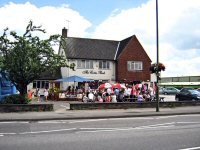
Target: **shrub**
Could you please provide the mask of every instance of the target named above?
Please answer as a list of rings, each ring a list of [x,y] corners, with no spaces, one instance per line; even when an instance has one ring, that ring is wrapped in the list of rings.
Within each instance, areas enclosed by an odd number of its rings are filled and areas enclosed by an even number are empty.
[[[10,95],[5,97],[4,98],[2,103],[5,104],[28,104],[30,101],[28,98],[18,94],[12,94],[14,95]]]

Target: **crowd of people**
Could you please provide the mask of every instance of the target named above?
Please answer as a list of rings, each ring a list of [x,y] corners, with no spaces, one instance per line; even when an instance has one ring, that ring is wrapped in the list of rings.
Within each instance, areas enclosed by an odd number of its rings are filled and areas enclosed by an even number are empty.
[[[111,88],[113,87],[101,89],[95,90],[89,89],[83,96],[83,102],[123,102],[125,101],[129,102],[133,102],[138,101],[138,102],[147,101],[152,101],[152,100],[155,96],[155,85],[151,84],[139,84],[135,85],[127,85],[126,88]]]
[[[154,84],[150,83],[149,84],[145,83],[144,84],[128,85],[121,87],[111,87],[105,88],[91,89],[89,86],[87,90],[82,89],[78,92],[79,88],[77,88],[78,90],[76,90],[72,88],[69,86],[65,94],[66,95],[71,94],[71,91],[73,91],[73,94],[82,93],[82,101],[85,102],[133,102],[137,101],[139,102],[148,101],[152,101],[155,97],[156,90],[155,87],[156,87]],[[44,91],[42,91],[38,87],[34,93],[30,90],[28,90],[28,98],[31,100],[34,94],[36,97],[38,102],[39,102],[43,99],[45,100],[43,101],[48,101],[49,91],[48,89],[44,89]],[[44,98],[41,98],[41,93],[43,93]]]
[[[36,95],[37,101],[37,102],[41,102],[41,98],[42,100],[41,95],[41,91],[38,87],[34,93],[33,91],[29,89],[27,93],[27,96],[29,100],[32,100],[34,94],[35,97]],[[44,95],[44,101],[46,101],[47,103],[48,99],[49,93],[48,89],[44,89],[43,93]]]

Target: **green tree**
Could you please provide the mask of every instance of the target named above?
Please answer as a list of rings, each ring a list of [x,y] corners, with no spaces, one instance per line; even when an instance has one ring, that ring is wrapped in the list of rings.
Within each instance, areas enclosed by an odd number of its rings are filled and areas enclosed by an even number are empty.
[[[48,71],[54,72],[58,67],[69,67],[72,69],[74,68],[74,64],[69,65],[64,57],[54,53],[52,46],[57,43],[62,43],[62,37],[59,35],[51,35],[48,39],[42,40],[37,36],[33,36],[33,32],[41,32],[43,35],[46,31],[40,27],[42,26],[34,26],[32,21],[30,21],[26,28],[24,35],[19,36],[16,32],[12,31],[8,34],[8,28],[4,30],[3,34],[0,38],[0,50],[1,54],[0,59],[0,64],[1,72],[6,72],[9,76],[9,78],[19,91],[21,95],[25,95],[27,92],[27,85],[40,77],[41,73]]]

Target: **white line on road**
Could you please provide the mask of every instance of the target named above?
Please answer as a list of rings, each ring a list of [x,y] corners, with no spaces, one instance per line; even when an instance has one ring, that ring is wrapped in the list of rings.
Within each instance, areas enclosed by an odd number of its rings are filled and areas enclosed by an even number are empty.
[[[0,135],[16,135],[18,133],[0,133]]]
[[[45,133],[57,132],[64,131],[76,130],[76,128],[68,128],[70,129],[65,129],[51,130],[37,131],[31,132],[33,131],[29,132],[25,132],[19,133],[17,134],[32,134]]]
[[[160,117],[156,117],[156,119],[162,119],[171,118],[178,117],[176,116],[162,116]]]
[[[0,124],[15,124],[13,123],[17,124],[16,123],[22,124],[26,124],[30,122],[26,121],[10,121],[8,122],[0,122]]]
[[[88,122],[102,121],[109,120],[107,119],[92,119],[88,120],[81,120],[68,122],[72,124],[75,123]]]
[[[55,121],[57,120],[53,121],[38,121],[38,123],[45,124],[51,124],[49,123],[53,124],[66,123],[68,122],[64,121],[60,121],[60,120]]]
[[[131,127],[117,128],[79,128],[82,130],[114,130],[118,129],[116,130],[121,129],[126,129],[124,130],[129,129],[141,129],[150,128],[155,127],[153,128],[160,127],[165,127],[169,125],[174,125],[175,123],[176,122],[172,122],[170,123],[158,124],[145,126],[133,127],[135,128]]]
[[[200,147],[194,147],[190,148],[180,149],[178,150],[199,150],[200,148]]]
[[[159,124],[144,126],[135,127],[133,128],[134,127],[119,128],[81,128],[79,129],[86,130],[94,130],[92,131],[79,131],[75,133],[83,133],[87,132],[87,133],[91,132],[95,133],[93,132],[105,132],[120,131],[133,130],[148,129],[163,128],[169,127],[173,127],[175,123],[176,122],[173,122],[169,123]]]
[[[152,119],[156,119],[152,117],[134,117],[132,118],[111,118],[108,120],[143,120]]]
[[[174,116],[168,116],[152,117],[134,117],[130,118],[132,117],[128,118],[114,118],[98,119],[92,119],[76,120],[67,121],[65,120],[60,120],[44,121],[40,121],[37,123],[50,123],[54,124],[59,123],[57,124],[62,123],[70,123],[68,124],[82,123],[93,122],[102,121],[117,120],[146,120],[161,119],[174,118],[178,116],[176,115]],[[200,116],[196,114],[192,115],[178,115],[181,116]]]
[[[72,124],[75,123],[80,123],[89,122],[102,121],[117,120],[141,120],[139,119],[144,120],[150,119],[154,119],[156,118],[146,117],[135,117],[131,118],[114,118],[100,119],[93,119],[81,120],[68,122]]]
[[[135,130],[148,129],[161,128],[165,128],[172,127],[175,125],[171,125],[167,126],[157,126],[153,127],[152,125],[152,127],[148,126],[144,127],[139,127],[131,128],[133,127],[129,128],[114,128],[108,129],[110,128],[101,130],[87,131],[78,131],[75,133],[87,133],[85,132],[90,133],[102,132],[106,132],[121,131],[126,131]]]
[[[200,124],[200,122],[177,122],[175,123],[182,124]]]

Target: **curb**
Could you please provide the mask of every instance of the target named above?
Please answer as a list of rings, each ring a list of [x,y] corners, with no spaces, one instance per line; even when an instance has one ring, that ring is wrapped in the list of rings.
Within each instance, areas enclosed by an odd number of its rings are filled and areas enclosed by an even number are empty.
[[[68,120],[83,119],[81,120],[88,119],[100,119],[117,118],[127,118],[138,117],[142,117],[159,116],[166,116],[181,115],[198,114],[200,114],[200,110],[199,112],[182,112],[164,113],[160,112],[156,113],[157,112],[145,114],[143,113],[141,114],[127,115],[116,116],[116,115],[99,116],[86,116],[64,117],[57,117],[47,118],[49,117],[44,118],[40,117],[42,118],[37,117],[39,118],[21,118],[5,119],[0,119],[0,122],[4,122],[9,121],[13,122],[16,121],[28,121],[33,122],[42,121],[43,119],[43,121],[47,120],[45,121],[52,120]]]

